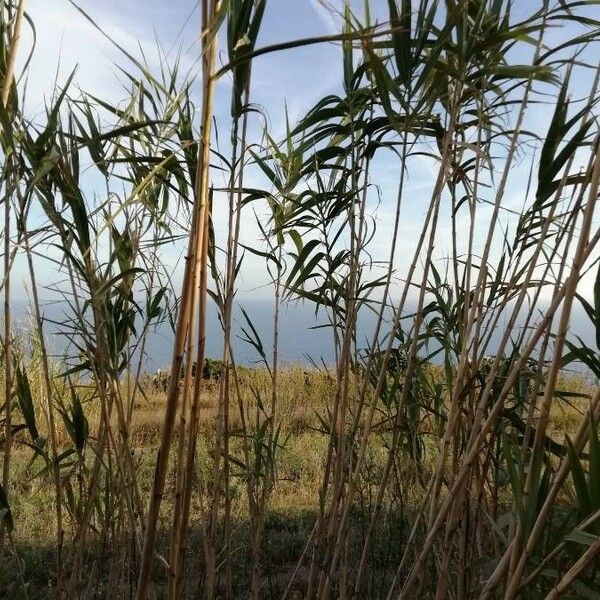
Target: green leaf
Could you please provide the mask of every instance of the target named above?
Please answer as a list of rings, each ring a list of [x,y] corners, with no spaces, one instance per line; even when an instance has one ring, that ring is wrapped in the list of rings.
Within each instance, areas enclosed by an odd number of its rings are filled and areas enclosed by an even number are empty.
[[[595,281],[594,288],[594,322],[596,333],[596,345],[598,350],[600,350],[600,262],[599,264]]]
[[[596,421],[591,414],[589,429],[589,486],[591,507],[593,511],[600,509],[600,441],[598,437],[598,429]]]
[[[590,546],[597,541],[598,537],[592,533],[586,532],[576,528],[571,531],[565,538],[566,541],[570,541],[586,546]]]
[[[567,435],[567,450],[569,459],[569,463],[571,467],[571,473],[579,505],[579,509],[582,516],[588,516],[592,511],[591,504],[586,476],[583,467],[575,449],[569,437]]]
[[[412,11],[411,0],[402,0],[402,9],[400,14],[396,5],[396,0],[388,0],[388,5],[390,17],[390,26],[392,30],[392,39],[395,61],[399,76],[401,82],[406,86],[410,85],[412,71],[411,48],[411,17]]]
[[[249,246],[240,243],[241,247],[253,254],[264,258],[268,261],[273,261],[279,269],[281,267],[281,263],[273,253],[265,252]]]
[[[286,286],[289,286],[294,280],[298,272],[303,266],[306,260],[313,250],[321,243],[317,240],[310,240],[307,244],[303,246],[302,250],[297,256],[293,267],[287,279]]]
[[[31,389],[27,374],[18,364],[15,371],[16,379],[16,391],[18,403],[32,440],[35,444],[41,438],[37,429],[35,411]]]

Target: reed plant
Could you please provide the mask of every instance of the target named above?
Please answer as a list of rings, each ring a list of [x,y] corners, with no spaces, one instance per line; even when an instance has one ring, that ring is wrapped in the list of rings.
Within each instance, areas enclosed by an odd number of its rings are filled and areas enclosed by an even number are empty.
[[[2,450],[0,590],[6,597],[215,598],[594,598],[600,594],[598,563],[600,373],[599,160],[598,102],[600,23],[592,2],[565,0],[514,3],[509,0],[394,0],[334,5],[322,2],[340,28],[334,33],[262,45],[272,0],[202,0],[197,58],[186,72],[183,52],[157,50],[158,69],[115,43],[123,58],[124,102],[76,91],[73,73],[52,90],[43,114],[29,115],[24,95],[29,60],[15,62],[23,27],[35,28],[22,0],[0,3],[3,243]],[[294,120],[285,109],[285,126],[272,131],[262,108],[254,105],[253,66],[261,57],[326,44],[339,48],[339,85]],[[330,336],[333,359],[293,369],[282,362],[283,313],[301,304],[310,306]],[[36,578],[26,549],[28,490],[45,500],[39,511],[52,525],[47,547],[56,559]],[[262,332],[245,305],[239,279],[249,264],[262,264],[273,307],[271,333]],[[11,278],[20,259],[26,264],[35,350],[24,350],[11,315]],[[166,391],[144,372],[154,330],[171,326],[174,340]],[[210,304],[217,309],[222,345],[217,380],[203,376]],[[54,357],[47,342],[51,326],[65,341],[64,356]],[[237,338],[252,351],[259,366],[250,368],[239,361]],[[589,340],[571,333],[576,310],[585,315]],[[60,299],[62,317],[50,319],[45,298]],[[164,249],[183,253],[181,279]],[[51,265],[56,283],[42,286],[38,272]],[[80,16],[114,43],[93,17],[79,8]],[[576,381],[569,369],[585,369],[588,379]],[[257,239],[248,241],[246,223],[256,228]],[[385,169],[394,185],[377,179]],[[225,96],[229,110],[216,110]]]

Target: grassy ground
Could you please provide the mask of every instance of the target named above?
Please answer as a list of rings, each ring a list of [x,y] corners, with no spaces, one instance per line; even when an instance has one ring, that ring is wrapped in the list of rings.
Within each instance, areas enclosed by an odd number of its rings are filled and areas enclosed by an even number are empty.
[[[323,373],[291,367],[281,372],[277,419],[281,421],[282,438],[276,482],[267,510],[263,551],[264,577],[263,588],[267,597],[281,596],[304,550],[316,518],[315,512],[326,452],[327,436],[322,424],[334,391],[333,380]],[[19,435],[14,453],[11,505],[15,526],[10,546],[12,556],[3,561],[0,576],[0,596],[47,598],[53,586],[55,529],[54,524],[54,495],[49,473],[41,471],[42,461],[33,459],[24,434]],[[428,419],[423,419],[420,437],[424,450],[418,467],[408,458],[398,461],[394,484],[390,488],[371,554],[368,589],[375,596],[385,589],[401,558],[402,546],[394,540],[406,539],[424,492],[419,482],[427,480],[429,467],[438,451]],[[197,450],[198,480],[193,501],[187,564],[187,594],[192,597],[202,568],[199,533],[206,508],[202,496],[203,483],[210,478],[210,443],[216,415],[219,382],[207,381],[202,396],[200,437]],[[166,394],[147,378],[135,403],[130,433],[140,489],[146,502],[151,484]],[[365,473],[360,483],[346,556],[349,561],[355,560],[361,548],[386,452],[387,438],[384,412],[371,439]],[[234,585],[241,598],[248,585],[251,565],[247,503],[243,471],[234,465],[232,490]],[[91,539],[89,553],[98,557],[95,595],[103,596],[104,586],[110,586],[111,578],[118,578],[124,598],[134,589],[136,572],[121,573],[123,565],[135,564],[135,546],[132,539],[122,539],[120,543],[98,547]],[[573,430],[586,401],[575,397],[567,402],[556,403],[551,428],[552,436],[559,441]],[[244,400],[252,404],[254,395],[268,389],[268,375],[260,369],[243,371],[241,381]],[[174,481],[172,472],[168,479],[160,526],[163,532],[169,530]],[[301,567],[294,580],[291,597],[302,597],[308,574]],[[585,395],[586,383],[579,378],[566,378],[561,387]],[[233,447],[230,453],[241,457],[239,437],[234,437],[239,425],[238,411],[232,411]],[[91,431],[95,431],[98,414],[93,401],[84,404]],[[161,552],[168,553],[168,541],[162,533],[159,546]],[[156,572],[160,597],[165,573]],[[61,445],[68,446],[68,436],[62,428]],[[68,556],[70,540],[67,533],[65,548]],[[117,538],[121,535],[117,526],[112,534]]]
[[[308,374],[300,368],[289,368],[282,377],[279,418],[289,437],[281,451],[278,481],[267,517],[266,532],[268,561],[273,567],[268,585],[280,588],[289,570],[293,569],[314,522],[314,500],[317,495],[325,449],[325,437],[318,432],[319,421],[316,416],[322,412],[330,396],[332,383],[326,376],[315,373]],[[39,473],[43,466],[41,459],[32,460],[33,453],[24,434],[18,436],[13,456],[13,491],[11,497],[11,508],[15,524],[11,551],[15,560],[4,561],[4,572],[0,574],[0,595],[21,593],[19,584],[24,582],[30,597],[44,597],[52,586],[53,556],[55,540],[54,495],[49,473]],[[140,488],[146,499],[151,483],[164,410],[165,392],[154,387],[149,377],[135,403],[130,433]],[[236,514],[237,530],[234,535],[240,546],[235,550],[237,579],[240,584],[246,579],[249,561],[247,550],[248,529],[245,487],[239,471],[233,486],[233,509]],[[209,472],[208,437],[212,435],[218,394],[218,382],[208,381],[204,388],[200,417],[201,429],[197,455],[200,478]],[[199,497],[195,497],[192,512],[192,531],[188,564],[191,580],[199,565],[198,542],[198,516],[202,511]],[[163,508],[163,529],[168,529],[174,480],[172,472],[167,484],[167,501]],[[98,408],[90,403],[84,405],[91,432],[95,431],[98,418]],[[257,388],[267,384],[266,374],[254,369],[245,373]],[[239,427],[239,417],[232,413],[232,427],[234,431]],[[61,445],[68,446],[68,435],[62,428]],[[22,576],[16,580],[14,567],[21,564]],[[249,380],[242,384],[250,397]],[[69,542],[67,538],[65,545],[68,552]]]

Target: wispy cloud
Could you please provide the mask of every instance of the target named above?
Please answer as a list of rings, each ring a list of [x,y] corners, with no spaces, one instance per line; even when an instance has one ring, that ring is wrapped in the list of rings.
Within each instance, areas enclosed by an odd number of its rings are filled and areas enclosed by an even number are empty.
[[[337,34],[341,29],[341,12],[343,9],[343,4],[338,0],[309,0],[309,3],[318,17],[322,25],[329,34]]]
[[[94,20],[100,30],[95,27],[70,2],[35,0],[30,3],[28,12],[35,26],[35,47],[28,75],[27,90],[28,109],[35,111],[43,107],[45,97],[53,89],[54,79],[58,79],[59,86],[76,69],[74,85],[98,96],[116,101],[124,96],[123,77],[118,67],[131,68],[129,62],[118,46],[137,57],[145,57],[152,71],[157,72],[159,65],[157,40],[152,22],[141,25],[129,20],[126,14],[122,14],[118,6],[107,3],[82,3],[82,7]],[[24,34],[23,49],[20,55],[21,65],[25,58],[27,49],[31,48],[33,41],[32,31]],[[184,67],[192,67],[194,56],[183,56]],[[167,49],[173,43],[173,39],[164,40]]]

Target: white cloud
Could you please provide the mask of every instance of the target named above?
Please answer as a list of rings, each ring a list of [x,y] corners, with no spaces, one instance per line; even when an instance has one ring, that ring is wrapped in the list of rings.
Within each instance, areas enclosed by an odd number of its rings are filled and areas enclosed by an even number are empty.
[[[124,77],[118,67],[134,72],[135,68],[117,45],[141,60],[142,51],[148,61],[151,72],[157,73],[160,65],[157,44],[151,22],[142,20],[132,21],[124,19],[116,5],[112,8],[105,3],[81,3],[83,8],[99,27],[100,31],[66,0],[31,0],[27,11],[36,28],[36,41],[32,60],[28,74],[27,91],[28,108],[35,111],[43,109],[45,99],[53,90],[56,77],[60,86],[76,68],[73,85],[104,99],[118,100],[126,96],[123,86]],[[19,60],[21,66],[33,41],[31,31],[24,32]],[[196,56],[184,54],[182,58],[182,69],[191,69]],[[167,40],[167,49],[172,40]]]
[[[339,0],[308,0],[311,6],[318,17],[321,23],[329,34],[338,34],[341,30],[341,25],[342,21],[341,16],[343,9],[343,3]]]

